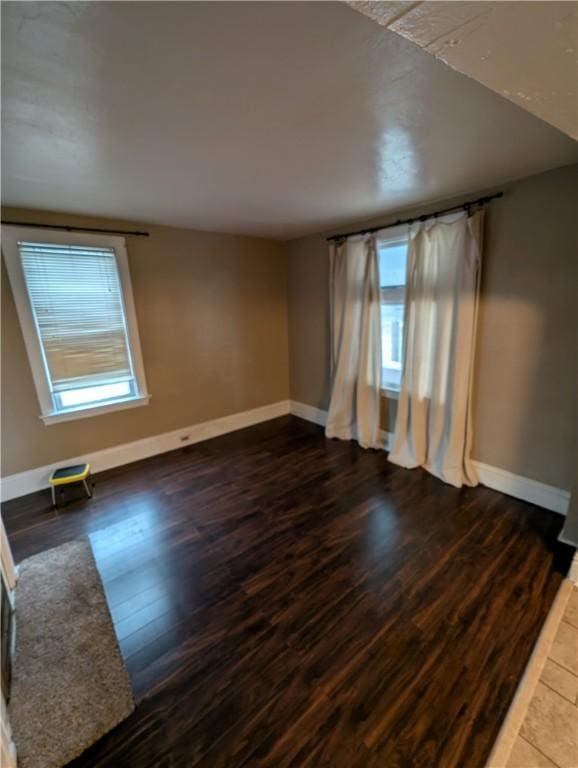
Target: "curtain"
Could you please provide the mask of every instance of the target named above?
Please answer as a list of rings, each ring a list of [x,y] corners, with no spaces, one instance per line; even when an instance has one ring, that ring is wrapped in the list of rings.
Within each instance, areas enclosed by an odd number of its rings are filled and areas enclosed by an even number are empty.
[[[458,487],[477,484],[478,480],[471,458],[472,434],[472,384],[481,259],[483,211],[470,216],[465,212],[415,225],[410,232],[404,328],[403,372],[393,444],[389,460],[408,469],[421,466],[444,481]]]
[[[363,448],[383,448],[383,441],[380,437],[381,333],[379,275],[375,236],[353,237],[330,248],[330,312],[332,355],[332,391],[325,436],[348,440],[355,439]]]

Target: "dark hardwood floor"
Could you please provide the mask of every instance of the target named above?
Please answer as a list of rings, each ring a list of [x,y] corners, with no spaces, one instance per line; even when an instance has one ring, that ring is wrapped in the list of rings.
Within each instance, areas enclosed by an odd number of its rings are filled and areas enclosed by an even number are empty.
[[[4,504],[3,515],[16,560],[88,533],[91,541],[138,704],[134,714],[75,761],[73,766],[166,766],[342,768],[476,768],[484,765],[572,552],[555,544],[562,517],[484,488],[457,490],[419,470],[407,471],[389,464],[384,453],[361,450],[353,444],[325,440],[319,428],[292,417],[284,418],[99,475],[92,502],[79,495],[57,511],[51,510],[49,491]]]

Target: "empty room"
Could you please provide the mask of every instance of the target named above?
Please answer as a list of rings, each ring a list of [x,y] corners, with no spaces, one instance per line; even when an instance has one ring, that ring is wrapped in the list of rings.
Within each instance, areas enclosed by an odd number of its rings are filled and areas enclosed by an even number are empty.
[[[35,2],[1,1],[2,164],[1,369],[1,766],[8,768],[578,768],[578,2]]]

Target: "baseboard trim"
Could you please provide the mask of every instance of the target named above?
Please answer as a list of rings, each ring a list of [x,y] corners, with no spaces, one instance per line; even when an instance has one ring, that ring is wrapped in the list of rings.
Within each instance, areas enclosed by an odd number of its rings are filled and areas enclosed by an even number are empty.
[[[269,405],[219,418],[99,451],[65,459],[55,463],[5,477],[0,481],[0,500],[7,501],[48,487],[48,478],[54,469],[67,464],[90,463],[94,473],[133,462],[251,426],[289,413],[321,426],[325,426],[328,412],[297,401],[281,401]],[[490,488],[565,515],[569,504],[570,492],[476,461],[475,465],[482,484]],[[392,433],[382,432],[386,451],[391,446]]]
[[[506,494],[559,513],[565,515],[568,509],[570,498],[570,492],[526,477],[514,474],[506,470],[476,461],[474,462],[481,483],[488,487]]]
[[[383,441],[384,445],[384,449],[389,452],[392,448],[393,444],[393,433],[388,432],[381,429],[380,436]]]
[[[290,412],[294,415],[308,421],[322,426],[326,426],[327,415],[327,411],[322,410],[306,404],[295,401],[290,401]]]
[[[308,421],[324,427],[327,420],[327,412],[309,405],[294,401],[290,401],[290,413],[296,416]],[[393,434],[380,429],[380,437],[384,442],[385,450],[390,450]]]
[[[481,484],[492,489],[542,507],[565,515],[569,506],[570,493],[562,489],[545,484],[478,461],[474,462]],[[309,405],[294,401],[290,401],[290,412],[299,417],[325,427],[327,416],[327,412]],[[392,433],[382,432],[387,450],[391,447],[393,437]]]
[[[570,568],[568,575],[568,578],[573,582],[578,585],[578,551],[574,555]]]
[[[55,463],[4,477],[0,482],[0,499],[4,501],[23,496],[48,487],[48,480],[53,470],[64,465],[72,465],[86,462],[90,463],[93,472],[99,472],[193,444],[285,415],[290,413],[290,401],[281,401],[250,410],[233,414],[136,441],[115,446],[80,456],[67,458]]]

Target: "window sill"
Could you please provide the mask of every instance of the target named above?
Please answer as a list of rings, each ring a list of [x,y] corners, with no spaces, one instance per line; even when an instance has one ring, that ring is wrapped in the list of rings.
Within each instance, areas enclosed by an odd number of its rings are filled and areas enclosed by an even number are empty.
[[[151,396],[147,394],[136,397],[132,397],[124,400],[100,404],[88,407],[84,407],[43,414],[40,417],[46,425],[75,420],[99,415],[111,412],[147,405]]]
[[[399,390],[394,389],[386,387],[381,387],[381,395],[389,399],[395,399],[395,400],[399,399]]]

